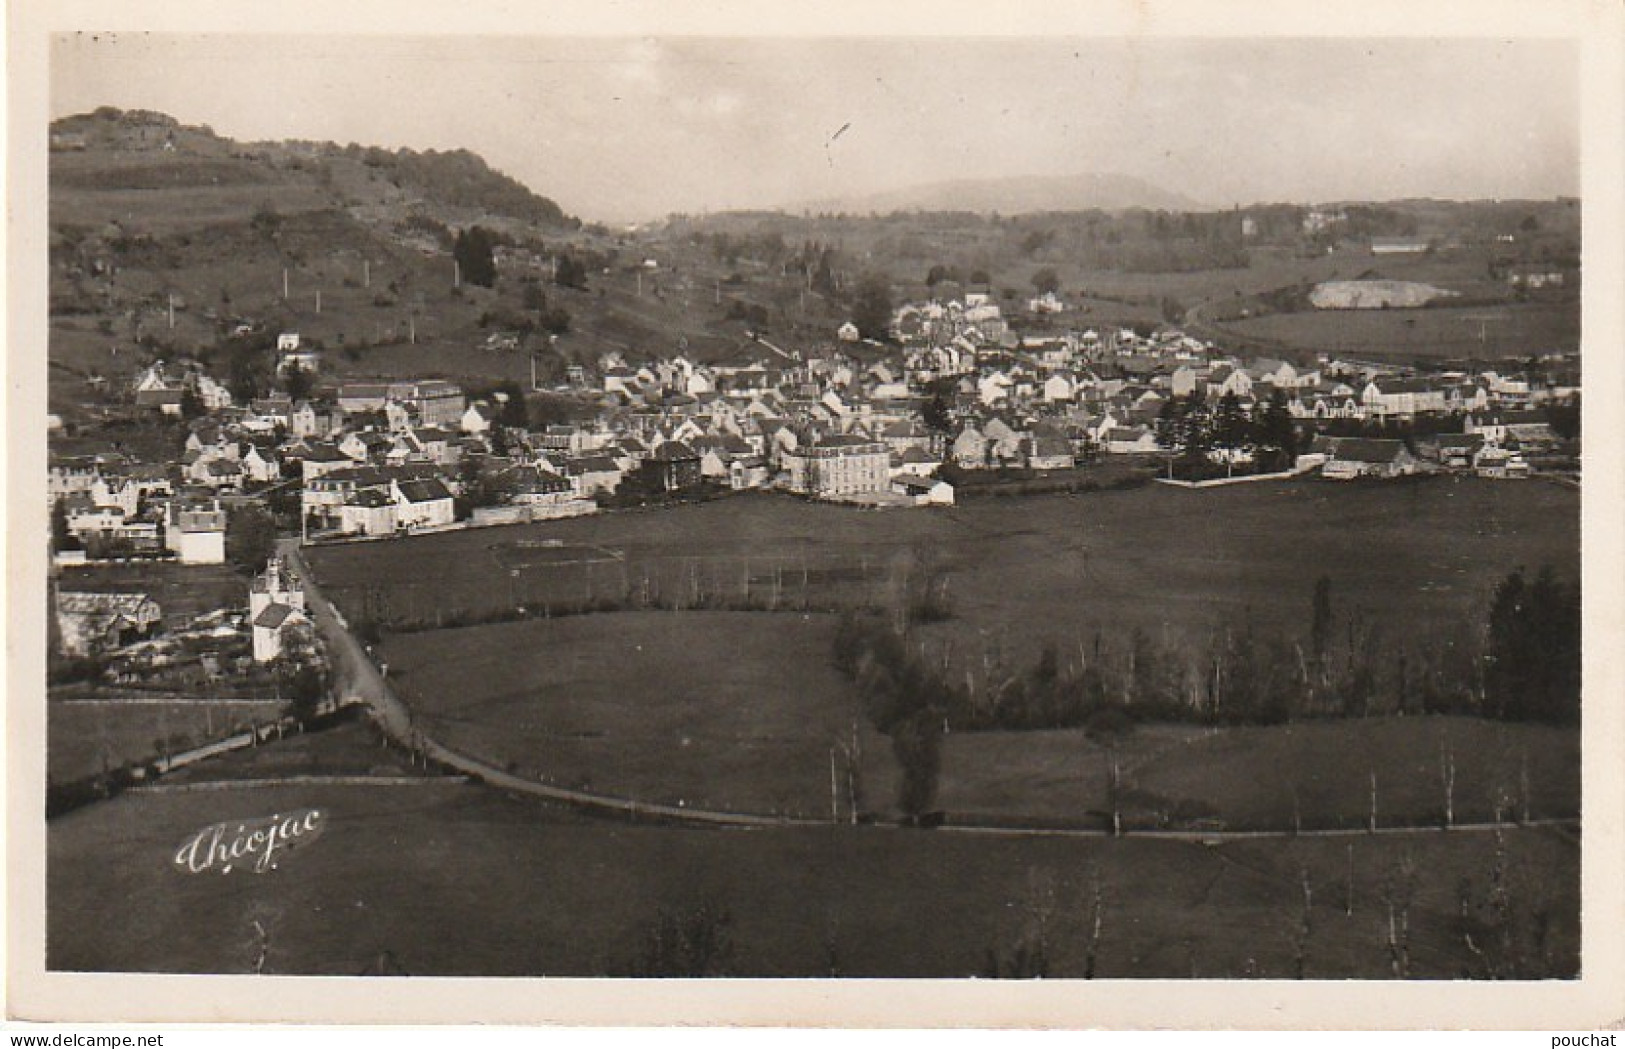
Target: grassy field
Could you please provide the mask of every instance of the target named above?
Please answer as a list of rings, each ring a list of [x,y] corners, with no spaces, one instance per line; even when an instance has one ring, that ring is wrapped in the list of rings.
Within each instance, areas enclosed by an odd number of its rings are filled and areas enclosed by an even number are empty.
[[[1493,306],[1382,310],[1321,310],[1278,314],[1225,322],[1223,330],[1244,336],[1280,342],[1297,348],[1340,356],[1368,357],[1493,359],[1575,351],[1579,349],[1580,315],[1578,304],[1524,303]]]
[[[1481,899],[1497,861],[1493,836],[1432,833],[1400,838],[1259,841],[1217,846],[1141,840],[996,839],[952,833],[871,829],[727,832],[592,822],[471,786],[435,784],[414,787],[293,786],[269,790],[130,795],[56,819],[48,829],[48,966],[54,969],[245,973],[264,949],[264,972],[358,975],[384,955],[411,975],[602,975],[627,971],[657,914],[709,904],[730,913],[728,973],[758,976],[965,976],[985,973],[990,951],[1008,958],[1018,942],[1042,939],[1053,976],[1081,976],[1094,884],[1101,886],[1097,977],[1293,977],[1303,877],[1315,887],[1303,972],[1312,979],[1390,976],[1383,886],[1405,862],[1414,873],[1409,973],[1447,979],[1479,971],[1458,916],[1461,886]],[[1578,848],[1562,834],[1528,829],[1504,837],[1515,911],[1528,924],[1544,912],[1550,926],[1543,945],[1528,947],[1529,974],[1572,975],[1578,970]],[[173,850],[208,823],[307,807],[322,809],[328,821],[323,836],[270,873],[187,876],[173,870]]]
[[[1312,480],[1190,491],[1157,486],[1082,495],[980,500],[942,511],[865,512],[771,496],[750,496],[650,513],[631,513],[309,550],[309,561],[328,593],[349,610],[375,599],[385,618],[433,620],[436,609],[487,610],[574,602],[644,589],[672,600],[696,593],[779,598],[784,604],[882,601],[901,579],[934,576],[945,582],[954,617],[920,629],[922,640],[956,646],[956,658],[977,658],[993,646],[1012,659],[1030,659],[1049,641],[1065,655],[1096,628],[1122,637],[1137,625],[1161,641],[1197,641],[1247,615],[1264,630],[1302,631],[1315,581],[1322,573],[1331,580],[1334,611],[1341,617],[1358,611],[1378,628],[1403,623],[1449,624],[1481,618],[1494,585],[1516,566],[1552,565],[1569,579],[1578,573],[1577,493],[1556,486],[1439,478],[1370,485],[1338,485]],[[544,540],[599,550],[565,562],[550,554],[530,563],[515,552]]]
[[[131,763],[145,762],[227,736],[235,730],[276,719],[283,705],[277,701],[132,701],[51,701],[47,705],[48,778],[53,783],[65,783],[117,769]]]
[[[1218,269],[1179,273],[1137,273],[1056,266],[1065,293],[1081,287],[1096,294],[1158,300],[1167,295],[1189,306],[1201,301],[1251,295],[1286,286],[1338,279],[1354,279],[1373,272],[1387,279],[1425,281],[1456,289],[1476,288],[1484,282],[1485,260],[1478,253],[1375,257],[1363,248],[1345,248],[1331,254],[1303,257],[1283,249],[1255,248],[1250,253],[1250,266],[1239,269]],[[998,277],[1001,282],[1031,288],[1025,272],[1018,281]]]
[[[353,709],[346,718],[317,730],[289,735],[280,740],[211,758],[164,775],[162,785],[208,784],[268,779],[297,779],[303,777],[374,777],[433,776],[435,772],[418,765],[408,753],[384,744],[381,734]]]
[[[734,811],[827,816],[830,810],[830,749],[851,736],[855,698],[848,683],[828,664],[834,617],[823,615],[705,612],[654,612],[536,620],[398,636],[380,650],[395,688],[414,711],[425,732],[449,746],[560,785],[642,800]]]
[[[1183,813],[1220,821],[1230,829],[1355,828],[1365,826],[1369,811],[1369,776],[1377,774],[1379,825],[1441,824],[1445,799],[1442,759],[1447,754],[1454,765],[1453,809],[1456,822],[1491,821],[1499,798],[1504,818],[1577,818],[1580,810],[1579,735],[1571,730],[1452,717],[1328,721],[1253,728],[1202,729],[1170,725],[1147,725],[1126,739],[1117,753],[1128,810]],[[1087,812],[1108,812],[1110,752],[1072,729],[1058,731],[962,733],[951,736],[945,748],[940,802],[953,818],[1077,823]],[[1527,782],[1529,803],[1523,806],[1523,783]]]

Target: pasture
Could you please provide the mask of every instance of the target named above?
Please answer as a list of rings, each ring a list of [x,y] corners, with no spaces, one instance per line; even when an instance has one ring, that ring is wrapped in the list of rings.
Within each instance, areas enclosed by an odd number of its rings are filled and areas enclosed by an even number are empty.
[[[828,664],[834,617],[821,615],[710,612],[674,613],[649,612],[525,621],[397,636],[380,648],[393,686],[426,734],[451,747],[538,780],[620,797],[722,810],[827,817],[830,811],[831,750],[850,740],[858,716],[849,684]],[[873,750],[888,754],[883,740]]]
[[[990,954],[1007,958],[1019,943],[1042,944],[1053,976],[1082,976],[1095,885],[1102,903],[1095,975],[1102,978],[1294,977],[1304,878],[1315,890],[1301,973],[1311,978],[1390,977],[1384,886],[1411,871],[1409,975],[1432,978],[1482,975],[1483,962],[1465,944],[1461,893],[1482,901],[1499,860],[1493,835],[1432,832],[1397,837],[1263,840],[1218,845],[1141,839],[1033,839],[877,828],[729,832],[592,821],[481,788],[428,780],[424,786],[293,786],[256,790],[128,795],[68,814],[48,825],[47,966],[53,970],[250,973],[262,955],[264,973],[360,975],[384,956],[411,976],[564,976],[626,973],[658,915],[708,905],[730,914],[725,972],[750,976],[962,977],[986,973]],[[1506,832],[1503,857],[1527,975],[1574,975],[1578,970],[1578,846],[1565,834],[1531,828]],[[322,837],[266,874],[186,875],[173,868],[174,849],[210,822],[318,807],[328,820]]]
[[[1579,735],[1571,730],[1460,717],[1412,717],[1308,722],[1273,726],[1209,729],[1177,725],[1144,725],[1116,748],[1126,813],[1173,815],[1172,823],[1214,819],[1229,829],[1363,828],[1370,812],[1370,776],[1377,777],[1377,819],[1381,826],[1439,825],[1444,822],[1446,760],[1454,776],[1450,794],[1455,822],[1492,822],[1499,807],[1502,818],[1577,818],[1580,810]],[[1087,812],[1108,813],[1111,752],[1074,729],[1045,731],[956,733],[947,739],[943,757],[940,802],[952,819],[1077,824]]]
[[[794,608],[887,603],[904,587],[932,581],[946,593],[952,616],[918,629],[920,640],[953,647],[955,659],[978,660],[993,649],[1014,660],[1029,662],[1047,642],[1068,653],[1098,628],[1114,641],[1138,627],[1162,642],[1198,642],[1245,619],[1261,629],[1295,634],[1305,629],[1316,578],[1327,576],[1338,621],[1357,614],[1379,631],[1401,622],[1413,638],[1482,618],[1495,584],[1514,568],[1550,564],[1565,578],[1576,579],[1579,563],[1577,494],[1558,486],[1445,477],[1345,486],[1311,479],[1191,492],[1162,486],[1083,494],[980,500],[943,510],[863,511],[769,495],[751,495],[668,509],[308,549],[306,558],[329,595],[352,616],[368,609],[381,620],[434,626],[437,615],[565,608],[631,593],[687,608],[727,600]],[[533,546],[544,541],[597,549],[591,556],[563,557]]]
[[[1142,273],[1054,266],[1062,280],[1063,294],[1070,296],[1078,288],[1100,295],[1146,299],[1153,304],[1166,295],[1189,307],[1199,302],[1253,295],[1286,286],[1340,279],[1354,279],[1373,272],[1388,279],[1424,281],[1459,290],[1484,290],[1485,260],[1481,253],[1471,252],[1400,256],[1375,256],[1362,247],[1343,248],[1330,254],[1305,256],[1284,249],[1263,247],[1250,249],[1250,264],[1244,268],[1162,273]],[[1018,282],[1000,274],[999,281],[1019,286],[1025,295],[1031,274],[1024,272]]]
[[[1491,306],[1406,309],[1319,310],[1278,314],[1224,322],[1222,332],[1337,356],[1420,360],[1441,358],[1491,360],[1579,350],[1580,311],[1577,303],[1516,303]]]
[[[123,699],[51,700],[47,702],[48,780],[54,783],[66,783],[116,770],[128,764],[145,762],[225,737],[235,731],[275,720],[284,704],[276,700],[160,700],[136,696]]]

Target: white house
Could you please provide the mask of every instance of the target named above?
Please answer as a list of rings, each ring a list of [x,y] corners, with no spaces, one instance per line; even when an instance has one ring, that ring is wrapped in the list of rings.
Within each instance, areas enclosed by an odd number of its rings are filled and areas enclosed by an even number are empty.
[[[227,525],[227,514],[217,499],[198,504],[186,504],[176,500],[167,505],[165,539],[167,548],[177,553],[181,564],[221,564],[225,562],[225,536]]]
[[[954,489],[948,482],[936,479],[903,475],[892,478],[892,491],[908,498],[916,505],[954,505]]]
[[[272,662],[283,653],[283,631],[310,621],[302,610],[280,603],[270,603],[251,618],[252,646],[254,662],[265,663]]]
[[[353,535],[389,535],[394,533],[398,528],[397,506],[394,500],[381,489],[370,488],[353,493],[340,504],[338,517],[340,532]]]
[[[454,501],[450,492],[441,481],[434,479],[407,481],[392,481],[391,486],[396,504],[398,525],[406,528],[439,526],[452,523],[455,519]]]

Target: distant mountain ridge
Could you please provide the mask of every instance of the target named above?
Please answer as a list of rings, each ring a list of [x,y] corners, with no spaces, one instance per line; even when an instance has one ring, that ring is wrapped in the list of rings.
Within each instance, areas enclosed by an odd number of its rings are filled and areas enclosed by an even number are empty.
[[[1140,208],[1155,210],[1193,210],[1203,207],[1198,202],[1137,177],[1112,173],[1088,173],[1056,176],[1014,176],[949,180],[915,185],[876,193],[825,199],[785,205],[785,211],[841,212],[852,213],[907,211],[956,211],[1009,214],[1097,209],[1110,211]]]

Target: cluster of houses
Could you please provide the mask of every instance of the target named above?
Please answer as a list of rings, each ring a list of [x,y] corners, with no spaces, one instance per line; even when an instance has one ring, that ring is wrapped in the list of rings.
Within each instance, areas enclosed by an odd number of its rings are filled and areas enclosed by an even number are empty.
[[[272,557],[264,572],[249,585],[246,613],[242,607],[214,609],[195,616],[166,616],[158,601],[147,592],[101,589],[86,581],[84,590],[60,582],[53,588],[54,622],[59,650],[68,657],[103,659],[107,680],[152,683],[161,679],[176,679],[176,683],[217,681],[227,675],[274,663],[288,651],[314,643],[302,586],[280,559]]]
[[[1201,397],[1212,403],[1228,397],[1249,417],[1274,398],[1304,428],[1337,420],[1399,424],[1434,415],[1464,415],[1469,433],[1485,430],[1488,458],[1493,464],[1509,443],[1532,449],[1554,441],[1543,409],[1579,396],[1578,361],[1568,357],[1546,368],[1546,382],[1532,383],[1521,374],[1490,370],[1474,373],[1443,368],[1427,372],[1322,358],[1307,366],[1279,359],[1238,357],[1167,324],[1147,334],[1124,328],[1016,335],[998,321],[996,304],[968,295],[965,302],[907,304],[894,315],[894,334],[904,349],[897,373],[886,363],[869,370],[869,392],[895,396],[928,388],[947,390],[953,430],[943,454],[962,468],[1011,467],[1057,470],[1098,454],[1145,454],[1159,451],[1155,425],[1172,399]],[[1498,432],[1497,423],[1515,419],[1515,431]]]
[[[226,503],[210,487],[186,484],[184,475],[163,465],[137,463],[116,452],[69,457],[51,456],[48,465],[47,495],[61,517],[71,543],[59,545],[55,556],[59,563],[83,563],[92,553],[107,556],[169,556],[185,564],[223,564],[228,513]]]
[[[134,383],[137,401],[169,414],[189,394],[201,406],[178,462],[156,466],[95,460],[53,461],[50,495],[64,501],[70,533],[87,542],[114,540],[122,548],[171,552],[193,564],[223,559],[224,507],[233,498],[281,485],[298,486],[306,534],[388,535],[453,526],[463,496],[478,523],[586,513],[630,483],[646,491],[673,492],[699,486],[777,488],[821,499],[924,504],[952,501],[952,488],[938,479],[940,467],[1058,470],[1101,455],[1158,453],[1157,422],[1174,398],[1227,399],[1249,415],[1273,400],[1304,426],[1342,420],[1393,422],[1440,414],[1465,415],[1468,435],[1436,457],[1440,464],[1514,477],[1528,467],[1518,453],[1553,440],[1543,409],[1578,394],[1577,362],[1559,361],[1540,384],[1497,370],[1415,372],[1323,358],[1309,365],[1271,358],[1240,358],[1167,324],[1149,332],[1115,328],[1017,334],[985,293],[967,292],[960,298],[905,303],[891,318],[898,349],[835,340],[805,353],[789,353],[758,338],[755,358],[721,365],[676,357],[637,364],[613,353],[574,378],[598,403],[592,419],[534,427],[511,424],[516,414],[500,395],[472,401],[457,383],[437,379],[347,382],[298,401],[278,394],[239,405],[198,367],[147,367]],[[1327,475],[1378,471],[1350,465],[1370,447],[1347,443]],[[297,335],[279,339],[279,361],[307,365]]]

